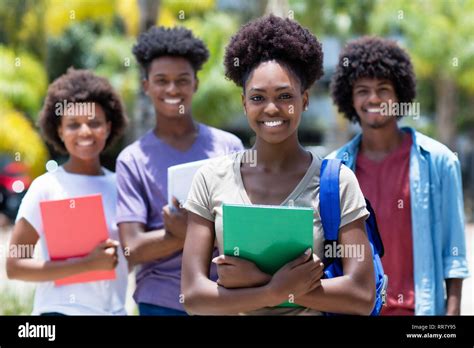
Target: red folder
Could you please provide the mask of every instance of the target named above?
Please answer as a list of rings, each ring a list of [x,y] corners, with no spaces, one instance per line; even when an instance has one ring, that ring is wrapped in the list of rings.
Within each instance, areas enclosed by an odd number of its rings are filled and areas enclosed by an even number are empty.
[[[109,238],[102,201],[102,196],[98,194],[94,195],[58,200],[40,202],[40,206],[46,242],[50,257],[52,261],[61,260],[78,257],[82,257],[88,254],[100,243]],[[59,279],[54,281],[56,286],[103,280],[112,280],[116,278],[115,270],[100,270],[98,271],[90,271]]]

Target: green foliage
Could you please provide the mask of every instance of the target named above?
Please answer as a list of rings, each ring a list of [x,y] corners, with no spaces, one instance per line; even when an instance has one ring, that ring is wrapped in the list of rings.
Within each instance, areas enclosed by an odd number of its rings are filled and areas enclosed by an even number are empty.
[[[164,8],[177,16],[183,14],[185,18],[187,18],[192,15],[203,14],[208,11],[213,10],[215,6],[215,0],[200,0],[196,1],[182,0],[162,0],[161,4],[162,8]]]
[[[46,32],[48,35],[57,36],[61,35],[64,31],[66,29],[72,25],[89,21],[105,28],[109,28],[113,22],[115,13],[117,0],[42,0],[47,2],[47,7],[45,19]],[[127,0],[130,1],[137,1],[135,0]]]
[[[27,53],[16,53],[11,49],[4,46],[0,45],[0,63],[1,67],[0,80],[0,101],[3,101],[3,107],[7,104],[25,112],[34,119],[37,117],[37,113],[42,104],[42,99],[46,91],[47,85],[46,75],[42,66],[37,60]]]
[[[311,29],[311,31],[317,35],[325,34],[326,35],[333,35],[342,38],[348,38],[352,36],[364,34],[367,30],[367,24],[371,15],[375,0],[360,0],[356,1],[348,0],[289,0],[289,8],[294,14],[294,18],[303,25]]]
[[[11,47],[16,51],[23,50],[28,52],[37,57],[43,58],[45,54],[45,33],[44,26],[45,0],[4,0],[0,2],[0,42]]]
[[[61,36],[48,38],[47,51],[47,59],[46,63],[47,67],[49,81],[52,81],[66,72],[68,68],[72,66],[77,69],[91,68],[97,64],[95,55],[91,54],[90,49],[94,44],[95,36],[91,22],[85,22],[72,25],[67,28]]]
[[[400,33],[405,39],[407,47],[414,60],[417,75],[422,78],[437,78],[442,75],[456,80],[459,85],[470,93],[474,93],[474,36],[474,1],[440,1],[402,0],[395,2],[386,0],[377,2],[371,20],[370,27],[372,32],[377,35]]]
[[[53,37],[48,40],[48,58],[47,62],[49,78],[52,80],[65,73],[70,66],[79,69],[92,69],[96,74],[108,78],[112,85],[116,88],[127,105],[127,109],[131,110],[138,87],[138,72],[135,60],[131,51],[135,39],[117,35],[98,27],[91,22],[81,22],[68,27],[61,36]]]
[[[221,126],[227,122],[229,118],[242,111],[240,99],[241,90],[230,81],[226,79],[224,75],[223,58],[226,44],[229,42],[231,36],[236,32],[238,25],[236,19],[226,14],[220,13],[207,13],[203,19],[194,18],[187,21],[183,24],[192,30],[196,35],[204,40],[210,52],[210,58],[199,74],[199,87],[193,101],[193,112],[198,119],[215,126]]]
[[[372,33],[380,35],[401,34],[412,59],[419,80],[426,80],[424,84],[435,84],[447,79],[455,81],[460,90],[461,95],[474,95],[474,1],[442,1],[400,0],[396,2],[386,0],[377,2],[372,15],[370,26]],[[458,129],[467,130],[474,121],[474,116],[465,103],[458,103],[459,113],[452,118],[457,120]],[[425,89],[421,89],[420,97],[421,101],[433,100],[434,90],[428,97]],[[428,105],[425,101],[422,105]]]
[[[94,44],[90,53],[94,55],[97,64],[94,68],[94,72],[101,76],[108,78],[110,82],[120,94],[124,101],[130,114],[134,104],[137,92],[139,89],[139,69],[131,51],[135,40],[121,36],[107,34],[98,37]]]
[[[31,123],[29,119],[17,111],[4,107],[0,114],[0,153],[9,153],[13,158],[17,158],[28,166],[32,179],[45,172],[45,164],[48,158],[48,152],[43,142],[38,133]]]
[[[2,24],[0,27],[0,43],[9,44],[16,47],[19,42],[18,32],[17,28],[21,25],[21,21],[22,15],[25,10],[25,0],[16,1],[18,0],[5,0],[0,2],[0,23]]]
[[[31,315],[33,309],[34,293],[32,292],[26,296],[20,297],[12,288],[6,287],[2,287],[0,290],[0,315]]]

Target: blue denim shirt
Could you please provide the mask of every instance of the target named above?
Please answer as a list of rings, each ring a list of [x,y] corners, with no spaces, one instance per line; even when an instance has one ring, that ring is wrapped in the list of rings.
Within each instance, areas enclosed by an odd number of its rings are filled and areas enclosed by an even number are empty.
[[[413,143],[410,153],[410,186],[413,247],[415,298],[415,315],[446,315],[446,298],[445,279],[452,278],[467,278],[469,274],[467,265],[464,226],[464,215],[461,174],[459,162],[455,154],[444,145],[410,128],[406,127],[402,129],[412,135]],[[360,133],[341,148],[326,157],[331,158],[338,157],[350,168],[354,171],[358,152],[362,137]],[[390,248],[389,244],[384,248]]]

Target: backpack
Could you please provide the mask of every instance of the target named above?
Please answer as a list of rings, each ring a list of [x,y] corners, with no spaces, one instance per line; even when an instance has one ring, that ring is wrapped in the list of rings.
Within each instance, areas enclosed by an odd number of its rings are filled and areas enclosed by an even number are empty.
[[[341,159],[324,159],[322,163],[320,177],[320,213],[324,232],[325,244],[325,250],[328,243],[332,248],[337,244],[340,222],[341,219],[339,191],[339,175],[341,163]],[[386,301],[386,292],[388,281],[388,277],[384,273],[383,267],[380,259],[384,253],[384,247],[378,229],[375,214],[368,200],[366,198],[367,209],[371,216],[366,220],[365,225],[372,254],[376,284],[376,297],[374,309],[372,311],[371,316],[378,316],[381,310]],[[323,278],[332,278],[343,275],[341,259],[336,257],[325,259],[325,268]],[[325,313],[325,315],[335,315],[330,313]]]

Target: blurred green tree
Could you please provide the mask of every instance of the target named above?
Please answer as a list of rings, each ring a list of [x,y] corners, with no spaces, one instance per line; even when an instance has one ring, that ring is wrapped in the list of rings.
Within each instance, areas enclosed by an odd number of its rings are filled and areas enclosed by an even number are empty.
[[[104,27],[110,27],[113,23],[117,6],[117,0],[42,0],[47,1],[46,5],[45,24],[45,29],[48,36],[59,36],[70,26],[81,22],[88,21],[92,22]]]
[[[58,77],[66,72],[69,67],[73,67],[77,69],[82,69],[93,68],[97,63],[97,56],[90,51],[93,46],[96,38],[93,28],[93,22],[78,22],[68,27],[62,35],[49,37],[47,43],[47,53],[46,66],[48,74],[48,80],[51,82]]]
[[[312,32],[318,35],[324,35],[335,36],[344,40],[357,35],[364,35],[368,30],[369,20],[372,14],[376,0],[360,0],[356,1],[348,0],[289,0],[289,16],[294,16],[294,18],[304,26],[310,28]]]
[[[46,10],[46,0],[4,0],[0,2],[0,44],[8,45],[16,51],[21,50],[27,51],[31,54],[41,59],[45,58],[45,33],[44,18]]]
[[[95,63],[93,67],[94,72],[99,75],[108,78],[113,87],[118,91],[126,106],[129,114],[132,112],[135,102],[135,98],[136,94],[139,89],[139,82],[137,78],[138,74],[138,67],[131,52],[134,41],[132,38],[111,34],[105,34],[97,38],[89,52],[94,58]]]
[[[3,105],[0,114],[0,153],[6,153],[11,155],[15,160],[23,162],[28,166],[30,176],[34,178],[45,172],[45,164],[49,155],[46,147],[40,136],[29,119],[19,112]]]
[[[236,18],[224,13],[209,12],[202,18],[195,17],[183,23],[187,27],[205,42],[210,52],[210,56],[208,61],[198,75],[200,81],[198,90],[193,100],[193,112],[197,119],[209,124],[216,126],[222,126],[233,116],[242,111],[240,94],[241,90],[232,82],[226,79],[224,75],[224,71],[223,60],[225,48],[231,37],[237,30],[239,24]]]
[[[459,102],[460,92],[473,96],[474,89],[474,1],[459,0],[455,1],[443,1],[401,0],[396,2],[390,1],[377,1],[370,23],[371,32],[381,34],[401,34],[414,63],[415,69],[418,77],[430,81],[434,87],[435,115],[437,135],[440,140],[449,146],[453,147],[457,128],[457,122],[456,118],[460,113],[466,115],[463,107]]]
[[[22,52],[17,54],[11,49],[4,46],[0,45],[0,64],[2,68],[0,75],[0,101],[26,113],[33,119],[36,119],[38,111],[41,107],[43,98],[45,94],[47,86],[47,81],[46,74],[43,67],[39,61],[29,54]]]

